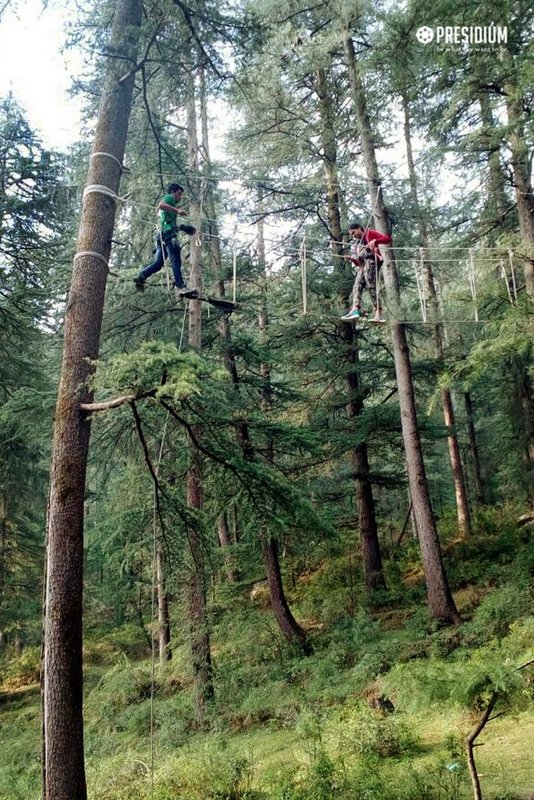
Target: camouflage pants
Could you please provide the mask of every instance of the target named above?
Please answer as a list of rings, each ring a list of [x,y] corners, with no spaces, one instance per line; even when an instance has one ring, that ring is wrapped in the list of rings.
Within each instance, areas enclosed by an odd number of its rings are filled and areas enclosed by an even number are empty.
[[[377,307],[378,296],[377,289],[379,274],[381,266],[381,262],[373,259],[366,259],[363,265],[357,268],[353,289],[353,307],[360,307],[363,289],[367,288],[375,308]]]

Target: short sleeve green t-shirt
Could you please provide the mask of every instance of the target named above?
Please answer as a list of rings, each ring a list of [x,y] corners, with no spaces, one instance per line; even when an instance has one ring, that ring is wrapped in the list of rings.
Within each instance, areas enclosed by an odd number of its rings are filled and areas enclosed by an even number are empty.
[[[177,230],[176,215],[175,213],[163,210],[160,210],[161,232],[171,231],[174,232]],[[163,202],[176,208],[176,200],[172,194],[167,194],[162,199]]]

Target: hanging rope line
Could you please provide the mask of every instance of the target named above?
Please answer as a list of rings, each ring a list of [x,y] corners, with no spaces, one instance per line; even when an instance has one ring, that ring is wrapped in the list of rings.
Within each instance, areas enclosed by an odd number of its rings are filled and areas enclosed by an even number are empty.
[[[237,249],[236,251],[235,237],[234,239],[232,253],[232,263],[233,285],[233,302],[236,303],[237,287]]]
[[[508,252],[509,260],[511,271],[512,284],[514,296],[514,304],[517,304],[517,289],[515,275],[515,270],[513,260],[513,253],[510,249]]]
[[[303,314],[307,314],[307,247],[306,238],[304,235],[301,245],[300,253],[301,259],[302,281],[302,294],[303,310]]]
[[[467,261],[468,271],[468,276],[470,288],[474,306],[474,311],[475,319],[478,323],[479,320],[477,298],[476,280],[474,262],[473,253],[470,249],[469,256]]]

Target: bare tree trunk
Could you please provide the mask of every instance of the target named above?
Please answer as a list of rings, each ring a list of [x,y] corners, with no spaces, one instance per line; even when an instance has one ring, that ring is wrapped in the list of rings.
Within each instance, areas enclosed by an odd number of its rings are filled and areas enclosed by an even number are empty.
[[[221,548],[225,565],[226,577],[229,583],[235,583],[240,579],[232,556],[230,550],[232,544],[228,527],[228,522],[226,512],[224,512],[219,515],[218,522],[218,531],[219,541]]]
[[[464,401],[466,412],[470,454],[471,453],[472,471],[475,488],[477,505],[481,506],[486,503],[485,493],[481,469],[477,437],[474,419],[473,404],[470,392],[464,392]]]
[[[1,496],[0,499],[0,607],[1,609],[4,599],[4,591],[6,579],[8,540],[7,509],[6,497]]]
[[[513,58],[508,49],[501,47],[501,58],[508,72],[509,81],[505,86],[506,105],[508,120],[508,139],[512,155],[511,164],[513,173],[520,232],[526,251],[524,262],[524,270],[527,295],[530,301],[534,301],[534,195],[531,177],[531,160],[524,125],[523,99],[518,84],[512,79],[515,72]]]
[[[401,414],[401,421],[411,495],[418,530],[430,612],[434,618],[444,622],[457,624],[461,621],[447,582],[439,539],[430,500],[417,419],[414,389],[409,351],[404,325],[398,321],[400,309],[400,293],[396,266],[392,250],[388,247],[384,254],[384,271],[389,307],[394,317],[391,325],[396,376]],[[380,188],[380,179],[366,101],[364,86],[358,69],[353,42],[348,30],[344,37],[344,46],[363,156],[371,193],[376,228],[386,234],[389,229],[386,208]]]
[[[446,386],[440,390],[444,420],[447,431],[448,448],[455,492],[458,523],[460,534],[467,535],[471,530],[471,522],[464,470],[462,462],[458,437],[455,427],[455,416],[451,391]],[[402,91],[401,96],[404,115],[404,132],[412,199],[419,227],[420,243],[424,254],[428,253],[429,243],[428,229],[419,202],[417,175],[413,156],[409,105],[406,91]],[[430,320],[433,325],[433,336],[436,359],[441,369],[443,365],[444,355],[442,326],[439,321],[439,309],[431,263],[426,254],[423,260],[423,269],[426,293],[429,301]]]
[[[82,699],[82,625],[84,496],[90,425],[79,409],[79,404],[92,398],[88,383],[98,351],[109,255],[115,215],[114,200],[97,190],[86,195],[83,205],[72,281],[66,310],[63,359],[56,411],[50,485],[48,532],[44,667],[44,719],[45,761],[43,795],[46,800],[85,800],[87,795],[84,769]],[[127,73],[136,62],[137,41],[141,19],[141,0],[118,0],[109,49],[118,56],[109,60],[107,79],[100,107],[87,186],[106,185],[114,194],[118,191],[132,99],[134,72]],[[109,153],[112,158],[95,154]],[[88,253],[99,253],[101,258]]]
[[[296,621],[290,609],[285,596],[280,567],[278,552],[278,541],[267,534],[262,541],[262,551],[270,597],[271,607],[276,620],[282,632],[288,641],[299,645],[304,653],[310,653],[310,647],[305,631]]]
[[[225,298],[225,291],[222,258],[217,220],[217,214],[214,196],[214,184],[211,178],[212,166],[211,161],[207,101],[204,69],[200,67],[200,108],[202,139],[202,147],[205,165],[205,171],[210,179],[207,184],[205,195],[205,204],[207,215],[206,226],[210,237],[208,242],[211,264],[211,270],[217,281],[218,297]],[[218,537],[223,556],[227,580],[231,583],[239,581],[239,575],[234,556],[230,553],[231,541],[228,525],[228,520],[226,512],[222,512],[218,519]],[[235,390],[239,392],[239,378],[235,359],[231,345],[231,328],[228,316],[224,314],[220,316],[219,327],[221,339],[224,343],[224,362]],[[246,453],[248,440],[248,432],[238,425],[237,433],[242,449]]]
[[[188,611],[189,628],[197,717],[201,725],[204,723],[207,709],[214,699],[214,689],[209,626],[206,599],[206,583],[204,557],[200,536],[196,527],[190,526],[188,530],[188,547],[189,579],[187,585]],[[189,508],[199,511],[202,507],[201,475],[198,465],[192,461],[189,468],[187,478],[187,500]]]
[[[285,594],[280,567],[277,541],[265,530],[262,534],[262,553],[270,596],[271,607],[276,620],[283,634],[287,640],[300,646],[305,654],[311,651],[305,630],[296,622],[288,603]],[[263,275],[264,283],[260,308],[258,315],[258,325],[260,333],[260,338],[264,336],[269,323],[266,302],[266,286],[267,282],[264,231],[263,220],[260,216],[257,224],[258,238],[258,256]],[[271,374],[270,365],[263,361],[260,366],[260,374],[263,381],[262,396],[262,406],[267,413],[270,409],[272,404]],[[274,445],[271,439],[267,444],[267,457],[269,461],[274,462]]]
[[[519,435],[524,467],[524,479],[528,500],[531,506],[534,507],[534,395],[532,381],[525,365],[521,363],[517,369],[517,399],[521,412],[520,418],[522,423],[519,428]]]
[[[495,231],[497,235],[491,232],[489,236],[490,243],[494,244],[499,234],[503,231],[509,204],[506,197],[505,189],[506,177],[501,164],[500,155],[500,146],[494,142],[493,133],[495,126],[490,98],[486,90],[478,90],[478,96],[482,125],[481,136],[484,148],[488,155],[489,182],[488,189],[488,198],[493,207],[492,212],[495,219]]]
[[[359,527],[362,546],[362,560],[365,584],[369,595],[376,589],[385,587],[383,567],[379,542],[372,485],[369,479],[369,462],[367,444],[363,442],[352,449],[351,458],[355,472],[356,495],[359,515]],[[337,168],[337,149],[334,130],[332,105],[325,71],[321,69],[316,72],[316,83],[321,123],[321,136],[323,148],[323,161],[325,169],[329,226],[333,241],[332,247],[335,271],[341,278],[347,274],[346,262],[343,257],[342,236],[338,186],[339,182]],[[360,378],[357,367],[359,361],[358,338],[351,323],[340,321],[338,328],[341,340],[346,346],[346,359],[350,367],[347,371],[346,384],[348,399],[346,406],[348,419],[355,419],[363,412],[364,406],[361,394]],[[346,290],[342,287],[339,295],[342,303],[347,303]]]
[[[166,589],[165,574],[165,558],[162,543],[158,542],[156,548],[156,584],[157,590],[158,624],[159,662],[162,667],[166,661],[172,660],[171,638],[168,597]]]
[[[201,537],[197,526],[190,526],[188,532],[188,543],[190,563],[190,575],[188,583],[188,604],[190,627],[190,637],[195,689],[197,715],[202,724],[208,707],[214,697],[214,689],[209,626],[207,610],[205,565]],[[199,174],[195,79],[192,66],[186,77],[187,89],[188,164],[190,173],[194,176]],[[190,508],[200,510],[202,506],[202,482],[199,455],[195,450],[193,439],[189,438],[190,462],[187,478],[187,503]],[[202,347],[201,324],[201,300],[189,300],[189,346],[199,353]],[[201,264],[201,249],[195,236],[191,238],[189,286],[200,291],[202,287]],[[201,231],[202,221],[199,200],[199,182],[192,178],[190,184],[192,190],[189,203],[191,219],[197,230]],[[194,432],[195,437],[202,435],[198,430]]]
[[[482,790],[474,756],[474,749],[476,745],[476,740],[490,719],[493,710],[498,699],[498,694],[493,692],[487,706],[478,722],[474,728],[465,739],[468,767],[472,784],[474,800],[483,800]]]

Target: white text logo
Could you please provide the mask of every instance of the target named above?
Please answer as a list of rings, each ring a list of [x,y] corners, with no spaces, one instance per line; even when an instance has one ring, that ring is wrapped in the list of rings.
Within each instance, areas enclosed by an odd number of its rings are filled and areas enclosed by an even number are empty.
[[[435,29],[427,26],[423,26],[417,29],[416,34],[418,41],[425,45],[435,40],[436,44],[474,45],[487,44],[496,44],[507,43],[508,39],[508,30],[506,26],[498,26],[492,24],[488,26],[436,26]]]

